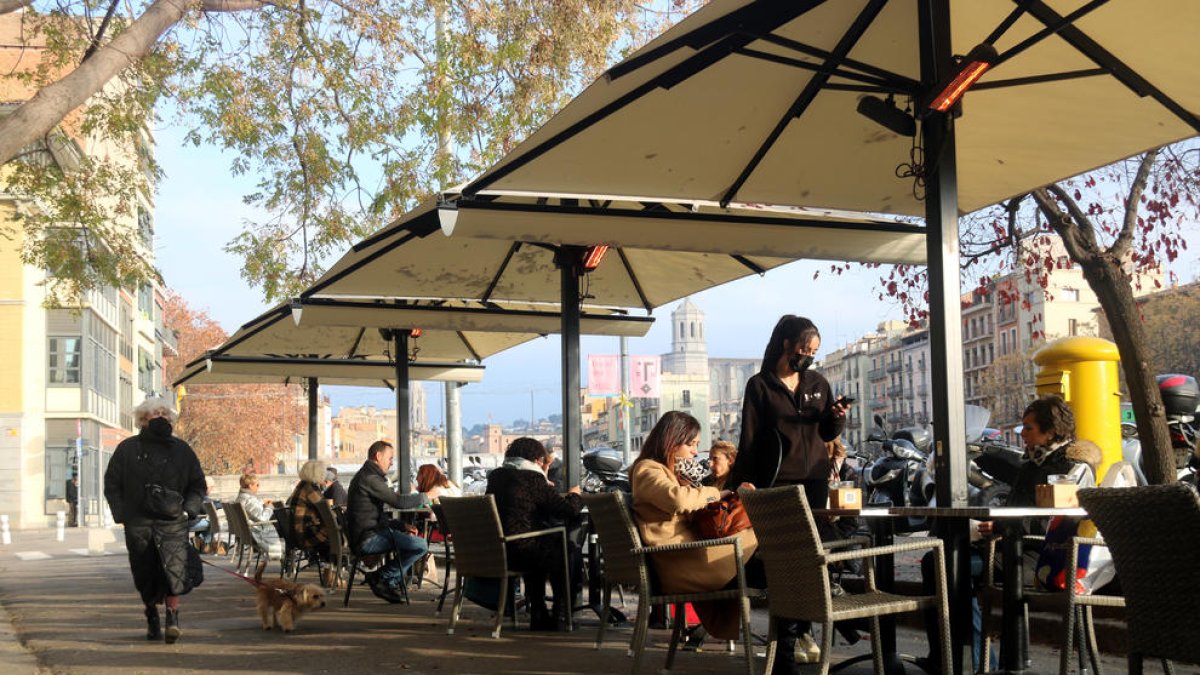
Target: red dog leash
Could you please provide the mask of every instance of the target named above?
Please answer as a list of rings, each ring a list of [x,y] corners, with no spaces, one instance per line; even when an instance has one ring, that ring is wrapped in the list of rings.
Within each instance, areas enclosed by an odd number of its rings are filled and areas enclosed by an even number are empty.
[[[266,584],[257,579],[248,577],[233,571],[231,571],[201,558],[200,562],[237,578],[243,580],[257,588],[270,588]],[[276,588],[275,590],[281,595],[292,598],[292,594],[284,589]]]

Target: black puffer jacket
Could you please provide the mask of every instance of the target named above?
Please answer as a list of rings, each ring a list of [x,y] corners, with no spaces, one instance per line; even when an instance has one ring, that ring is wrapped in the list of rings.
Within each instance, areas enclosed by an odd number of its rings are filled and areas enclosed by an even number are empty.
[[[430,502],[423,493],[402,494],[395,492],[388,487],[386,476],[381,468],[373,461],[368,460],[352,479],[348,492],[346,520],[353,550],[358,551],[363,540],[380,528],[387,526],[388,520],[384,518],[384,504],[389,505],[395,508],[418,508]]]
[[[117,446],[105,475],[105,495],[116,522],[124,524],[127,550],[135,585],[145,603],[161,601],[166,595],[181,595],[188,592],[203,579],[198,559],[188,541],[188,515],[172,521],[155,519],[143,510],[142,503],[146,483],[156,482],[184,495],[184,511],[193,516],[202,512],[206,484],[202,470],[194,452],[186,442],[174,437],[163,440],[144,430],[136,436],[128,438]]]

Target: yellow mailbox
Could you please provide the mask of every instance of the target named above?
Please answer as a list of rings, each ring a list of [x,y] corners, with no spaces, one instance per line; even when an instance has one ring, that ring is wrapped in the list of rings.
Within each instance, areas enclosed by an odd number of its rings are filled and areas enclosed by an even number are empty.
[[[1113,342],[1095,337],[1066,337],[1051,342],[1035,354],[1034,361],[1039,367],[1036,379],[1037,394],[1059,394],[1068,402],[1075,415],[1077,436],[1096,443],[1102,449],[1103,459],[1097,473],[1097,481],[1101,480],[1110,465],[1122,459],[1120,418],[1121,414],[1118,373],[1119,351]]]

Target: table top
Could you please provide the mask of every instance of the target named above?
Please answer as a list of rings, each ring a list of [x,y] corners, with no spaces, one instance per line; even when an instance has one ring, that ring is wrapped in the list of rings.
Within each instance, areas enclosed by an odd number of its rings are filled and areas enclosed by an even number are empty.
[[[935,507],[927,506],[925,507],[894,507],[887,509],[891,515],[906,517],[967,518],[986,520],[1017,518],[1036,518],[1060,516],[1070,516],[1087,517],[1087,511],[1081,508],[1011,507],[1003,506]]]
[[[889,509],[885,507],[867,507],[869,508],[857,509],[834,508],[812,509],[813,516],[824,517],[864,517],[868,518],[877,517],[890,517],[894,514],[889,514]]]

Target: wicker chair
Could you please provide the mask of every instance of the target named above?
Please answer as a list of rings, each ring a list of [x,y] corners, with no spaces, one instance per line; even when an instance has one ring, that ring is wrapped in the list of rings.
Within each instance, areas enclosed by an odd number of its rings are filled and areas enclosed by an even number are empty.
[[[264,526],[273,526],[274,520],[250,522],[242,504],[236,502],[225,502],[223,506],[229,528],[234,534],[238,542],[238,559],[236,568],[239,573],[243,573],[249,569],[251,560],[249,554],[253,553],[253,562],[257,565],[258,561],[270,560],[271,552],[259,546],[252,536],[251,527]]]
[[[450,536],[445,514],[439,503],[431,504],[431,509],[436,519],[436,529],[441,533],[445,563],[445,568],[443,572],[443,581],[436,612],[441,614],[447,596],[456,589],[450,585],[450,571],[454,563],[454,556],[452,539]],[[428,532],[432,534],[433,528]]]
[[[1113,489],[1088,489],[1079,491],[1079,500],[1101,532],[1111,552],[1126,602],[1129,649],[1128,653],[1129,673],[1141,675],[1144,657],[1163,659],[1165,672],[1172,672],[1168,660],[1200,664],[1200,611],[1200,575],[1194,562],[1200,559],[1200,499],[1194,489],[1184,484]]]
[[[221,550],[218,545],[222,532],[220,521],[214,502],[205,500],[203,505],[209,524],[209,529],[210,541],[209,548],[204,552],[211,553],[217,553]],[[225,551],[229,552],[232,540],[232,533],[226,531]]]
[[[941,671],[951,672],[950,634],[944,555],[941,541],[934,539],[913,539],[901,544],[836,552],[823,547],[803,491],[798,485],[771,489],[740,491],[741,496],[758,539],[758,556],[764,563],[769,588],[768,597],[770,617],[822,623],[821,674],[828,675],[834,622],[869,617],[873,637],[871,644],[875,673],[882,673],[884,666],[879,634],[881,616],[937,608],[942,639]],[[829,563],[929,549],[935,552],[937,594],[930,596],[911,596],[888,593],[877,589],[873,564],[864,564],[865,593],[832,596],[828,568]],[[770,673],[776,657],[776,642],[771,639],[766,668]]]
[[[650,547],[643,547],[624,493],[615,492],[583,496],[603,554],[603,607],[596,643],[597,650],[602,645],[610,614],[612,589],[616,586],[637,587],[639,594],[637,621],[630,649],[634,658],[632,672],[637,673],[641,664],[646,642],[650,607],[657,604],[674,604],[677,617],[668,650],[666,668],[671,669],[682,631],[685,603],[713,600],[738,599],[742,623],[742,633],[747,673],[754,675],[752,636],[750,630],[750,609],[743,565],[740,540],[736,537],[698,541],[685,544]],[[736,549],[738,588],[699,593],[668,595],[657,592],[654,588],[648,557],[654,553],[702,547],[732,546]]]
[[[570,571],[565,527],[555,527],[512,535],[504,535],[493,495],[457,497],[445,497],[440,500],[440,507],[446,518],[445,523],[454,542],[456,575],[455,597],[449,621],[448,634],[453,634],[460,614],[463,599],[465,578],[499,579],[503,590],[510,577],[520,576],[522,572],[509,569],[506,544],[512,541],[544,536],[554,536],[561,539],[563,549],[564,573],[569,580]],[[499,596],[492,638],[499,638],[503,621],[508,594],[502,591]],[[568,628],[570,629],[572,612],[569,593],[566,599]]]
[[[1078,640],[1080,672],[1084,670],[1085,658],[1089,659],[1093,674],[1102,675],[1092,607],[1125,607],[1124,598],[1120,596],[1078,593],[1024,588],[1022,594],[1027,610],[1053,612],[1063,615],[1063,647],[1060,653],[1060,675],[1069,675],[1072,670],[1071,658]],[[980,672],[986,670],[992,639],[995,629],[991,609],[1002,603],[1002,588],[995,583],[996,557],[995,549],[999,538],[988,539],[986,550],[983,582],[980,592],[980,603],[983,617],[982,636],[982,663],[975,665]],[[1121,461],[1111,464],[1100,487],[1130,487],[1136,484],[1136,475],[1129,462]],[[1079,547],[1083,545],[1104,546],[1103,539],[1074,537],[1070,549],[1065,579],[1077,578]],[[1024,540],[1029,543],[1042,544],[1046,538],[1036,535],[1025,535]]]

